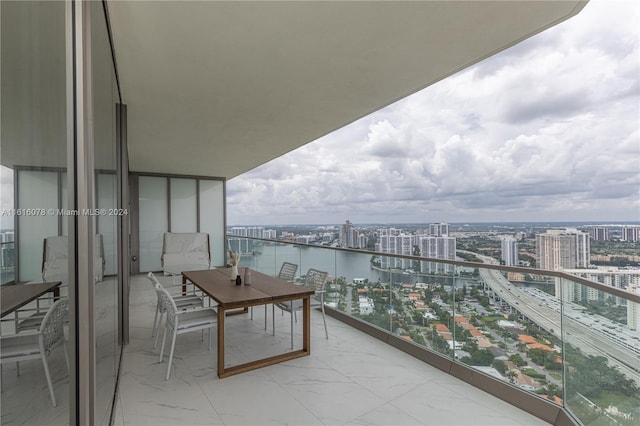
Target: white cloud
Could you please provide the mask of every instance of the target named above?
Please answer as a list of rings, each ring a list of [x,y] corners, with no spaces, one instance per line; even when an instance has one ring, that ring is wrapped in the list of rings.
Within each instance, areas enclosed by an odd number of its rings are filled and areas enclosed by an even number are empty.
[[[578,220],[640,220],[640,101],[639,32],[640,6],[634,2],[591,1],[577,17],[329,135],[228,182],[228,220],[229,224],[335,223],[350,219],[355,222],[447,221]]]

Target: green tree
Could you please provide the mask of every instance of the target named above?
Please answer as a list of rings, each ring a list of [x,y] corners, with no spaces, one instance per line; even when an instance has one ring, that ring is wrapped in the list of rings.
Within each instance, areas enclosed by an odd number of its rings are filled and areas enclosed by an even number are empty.
[[[505,363],[501,360],[495,359],[492,364],[493,369],[494,368],[504,376],[507,370],[507,367]]]
[[[527,362],[518,354],[514,354],[509,357],[509,361],[513,362],[515,365],[519,367],[527,365]]]

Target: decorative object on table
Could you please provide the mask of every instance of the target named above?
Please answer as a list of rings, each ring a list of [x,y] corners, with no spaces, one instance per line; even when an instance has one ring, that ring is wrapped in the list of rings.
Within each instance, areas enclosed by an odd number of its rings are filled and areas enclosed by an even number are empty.
[[[241,253],[233,253],[233,252],[230,248],[228,252],[229,255],[231,267],[231,271],[230,278],[232,280],[236,280],[236,284],[238,284],[239,286],[240,276],[238,271],[238,267],[241,256]]]
[[[240,275],[237,275],[235,281],[236,286],[238,286],[242,284],[242,281]]]
[[[244,278],[244,282],[247,286],[248,285],[251,283],[251,271],[249,267],[247,267],[248,268],[245,268]]]

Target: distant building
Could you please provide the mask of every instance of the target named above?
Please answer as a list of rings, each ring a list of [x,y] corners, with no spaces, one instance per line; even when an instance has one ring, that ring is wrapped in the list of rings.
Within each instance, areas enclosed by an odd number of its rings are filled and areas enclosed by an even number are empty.
[[[591,233],[593,240],[598,241],[608,241],[610,238],[609,232],[609,228],[607,227],[596,227],[592,228]]]
[[[374,304],[371,298],[360,296],[359,299],[359,311],[361,315],[369,315],[373,313],[375,308]]]
[[[629,328],[636,331],[640,330],[640,304],[633,302],[629,302],[627,306],[627,324]],[[640,295],[640,285],[632,291],[636,294]]]
[[[264,227],[233,227],[231,230],[231,234],[235,236],[244,237],[263,238]]]
[[[268,239],[273,239],[273,240],[277,239],[277,234],[276,230],[270,229],[268,230],[264,230],[263,234],[263,238]]]
[[[310,244],[317,239],[317,235],[299,235],[301,236],[296,236],[294,242],[304,244]]]
[[[396,237],[400,234],[401,230],[394,228],[383,228],[377,230],[378,237],[378,241],[375,246],[375,250],[382,253],[394,254],[398,254],[396,247],[397,245],[397,241]],[[396,268],[396,259],[389,257],[381,257],[381,268]]]
[[[345,224],[340,225],[339,230],[339,242],[342,247],[354,247],[353,234],[353,228],[352,224],[350,220],[346,220]]]
[[[504,265],[509,266],[518,266],[518,242],[515,238],[509,237],[504,237],[501,241],[502,256],[501,258]]]
[[[634,242],[640,241],[640,226],[624,226],[621,230],[621,240],[623,241]]]
[[[539,269],[554,270],[561,268],[565,269],[586,268],[590,265],[590,242],[589,235],[575,229],[567,229],[565,230],[549,230],[545,233],[536,235],[536,248],[537,264]]]
[[[340,246],[344,247],[353,248],[366,248],[368,243],[368,237],[361,234],[358,230],[353,228],[351,221],[347,220],[344,224],[340,225],[339,230],[339,238]]]
[[[452,260],[456,260],[456,238],[454,237],[443,236],[439,237],[435,236],[428,236],[424,237],[420,237],[419,242],[420,253],[421,257],[426,257],[438,259]],[[424,273],[451,273],[454,269],[454,265],[452,265],[436,262],[420,262],[420,270]]]
[[[406,234],[395,228],[389,228],[385,229],[377,229],[378,240],[374,250],[384,253],[411,256],[416,256],[416,246],[419,251],[419,256],[437,259],[455,260],[456,248],[456,237],[424,235],[416,235]],[[409,259],[405,259],[390,257],[381,257],[381,268],[414,269],[414,261]],[[420,261],[420,272],[427,273],[449,273],[453,271],[454,266],[435,262],[424,262]],[[436,224],[437,232],[444,232],[448,233],[448,224]]]
[[[440,237],[441,236],[448,236],[449,234],[449,225],[446,223],[438,223],[436,224],[430,224],[429,227],[429,235],[434,236]]]
[[[636,269],[622,269],[609,267],[594,269],[584,269],[564,270],[566,273],[590,280],[607,286],[625,290],[636,294],[640,294],[640,270]],[[555,295],[562,295],[563,300],[570,301],[592,301],[609,302],[607,293],[572,281],[557,278],[556,281]],[[638,305],[632,302],[627,303],[626,299],[618,297],[614,297],[612,301],[619,306],[627,304],[627,325],[634,330],[639,330],[640,322],[640,313]]]
[[[254,248],[254,240],[246,238],[235,238],[231,237],[227,239],[228,246],[228,250],[229,249],[236,253],[240,253],[245,254],[252,253]]]

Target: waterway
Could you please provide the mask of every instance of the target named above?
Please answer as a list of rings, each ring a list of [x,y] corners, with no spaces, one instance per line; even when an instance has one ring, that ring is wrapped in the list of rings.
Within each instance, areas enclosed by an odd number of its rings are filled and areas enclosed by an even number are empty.
[[[343,277],[349,281],[358,278],[366,279],[370,282],[393,283],[414,283],[419,282],[436,283],[451,286],[453,277],[431,275],[411,274],[398,270],[382,270],[374,268],[371,263],[372,255],[310,247],[287,244],[275,245],[258,243],[254,247],[255,251],[253,255],[243,255],[240,264],[268,274],[277,274],[281,264],[285,261],[299,265],[297,276],[304,275],[309,268],[313,268],[328,272],[330,276]],[[456,286],[470,285],[473,280],[465,278],[456,278]],[[464,268],[470,272],[469,268]]]

